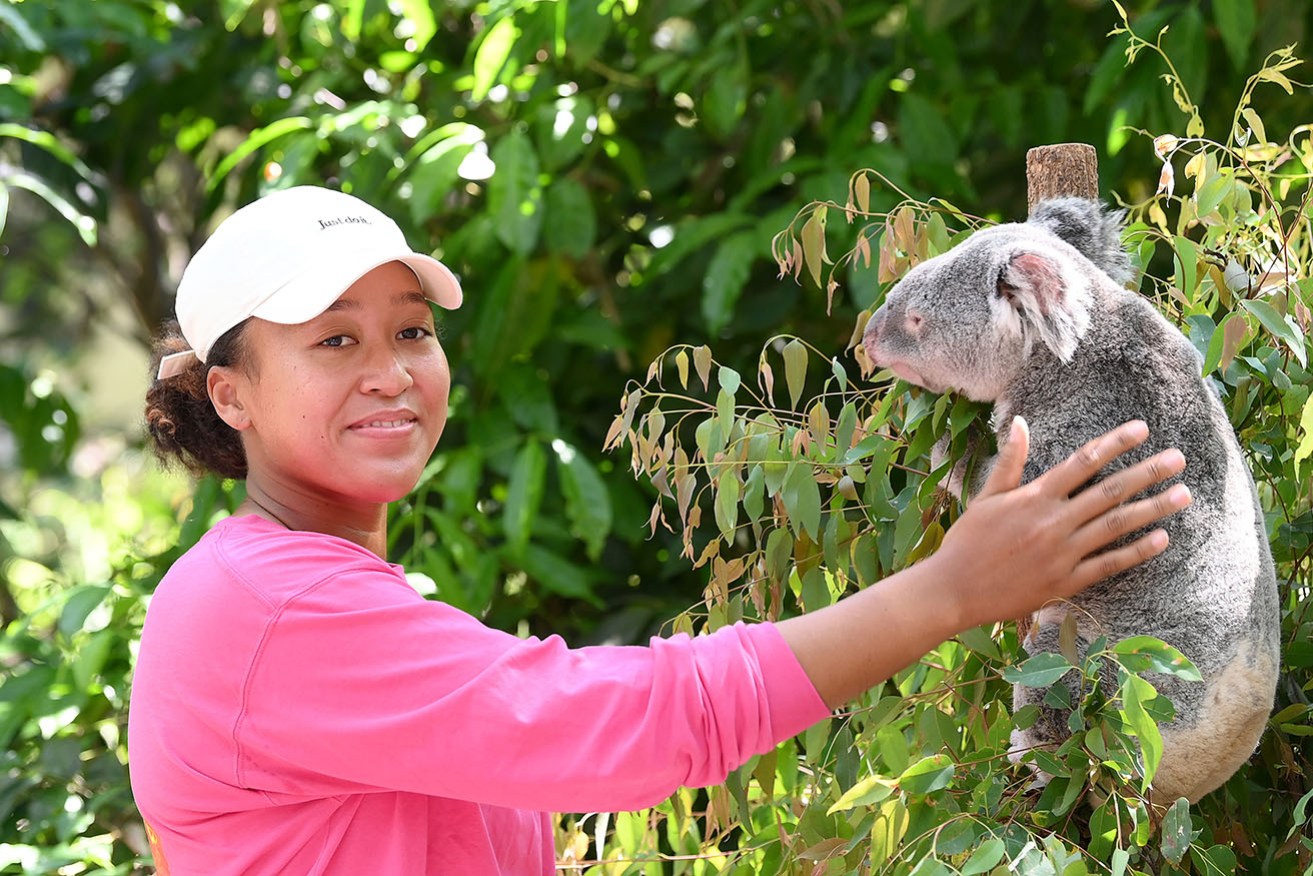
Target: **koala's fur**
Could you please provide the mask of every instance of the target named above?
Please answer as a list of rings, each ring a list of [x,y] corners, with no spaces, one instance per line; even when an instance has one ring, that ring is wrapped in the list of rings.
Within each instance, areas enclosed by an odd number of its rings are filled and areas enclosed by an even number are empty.
[[[1147,444],[1113,462],[1101,477],[1168,447],[1180,448],[1188,463],[1181,478],[1192,491],[1193,505],[1162,523],[1170,537],[1169,550],[1141,565],[1097,584],[1067,603],[1038,611],[1023,644],[1028,652],[1058,651],[1058,628],[1069,611],[1077,616],[1080,648],[1102,634],[1112,642],[1134,635],[1153,635],[1177,647],[1198,667],[1204,681],[1191,683],[1166,675],[1145,676],[1176,705],[1176,718],[1163,727],[1164,754],[1153,784],[1153,798],[1164,805],[1183,795],[1193,803],[1228,779],[1254,751],[1273,704],[1279,661],[1280,621],[1274,569],[1253,481],[1217,393],[1200,377],[1201,358],[1188,340],[1142,297],[1122,287],[1132,272],[1118,236],[1120,217],[1093,201],[1066,197],[1040,203],[1029,220],[978,231],[952,250],[915,267],[894,287],[867,325],[863,342],[871,362],[932,391],[956,390],[977,401],[994,402],[992,424],[1001,443],[1015,415],[1027,418],[1032,440],[1023,478],[1032,480],[1096,436],[1129,419],[1144,419],[1151,430]],[[1017,686],[1013,706],[1037,704],[1041,718],[1030,728],[1013,734],[1012,759],[1031,747],[1052,747],[1068,736],[1067,712],[1043,705],[1045,690]]]

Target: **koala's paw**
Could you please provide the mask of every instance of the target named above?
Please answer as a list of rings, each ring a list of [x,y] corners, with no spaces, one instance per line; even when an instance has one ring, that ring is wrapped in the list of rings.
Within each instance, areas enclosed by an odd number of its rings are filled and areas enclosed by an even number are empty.
[[[979,428],[973,426],[968,431],[964,451],[940,482],[939,488],[951,494],[960,501],[965,501],[982,489],[994,464],[995,457],[981,453],[984,437]],[[930,453],[931,470],[937,470],[951,456],[953,439],[951,433],[947,432],[933,444]]]
[[[966,466],[964,459],[954,464],[950,470],[941,481],[939,486],[961,501],[964,495]],[[946,432],[932,446],[930,454],[931,469],[936,470],[949,458],[951,450],[951,433]]]
[[[951,433],[946,432],[935,441],[931,449],[931,465],[932,469],[938,468],[948,457],[951,446]]]
[[[1010,737],[1010,746],[1007,756],[1010,762],[1016,765],[1023,765],[1023,758],[1026,753],[1034,749],[1052,747],[1034,736],[1027,730],[1013,730]],[[1043,789],[1052,778],[1052,775],[1038,768],[1033,763],[1024,765],[1032,771],[1034,778],[1027,791],[1035,791]]]

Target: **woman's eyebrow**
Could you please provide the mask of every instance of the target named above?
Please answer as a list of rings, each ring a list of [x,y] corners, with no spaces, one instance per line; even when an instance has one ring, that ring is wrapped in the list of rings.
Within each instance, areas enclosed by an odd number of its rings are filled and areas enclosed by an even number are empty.
[[[393,299],[394,303],[402,304],[407,303],[427,304],[429,300],[422,292],[411,290],[397,294]]]
[[[359,310],[362,306],[360,302],[352,298],[340,297],[327,307],[323,312],[326,313],[347,310]]]

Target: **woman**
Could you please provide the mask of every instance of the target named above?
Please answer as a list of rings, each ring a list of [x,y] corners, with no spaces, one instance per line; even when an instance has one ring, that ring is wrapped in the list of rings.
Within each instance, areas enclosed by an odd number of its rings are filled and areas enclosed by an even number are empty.
[[[1127,505],[1121,502],[1183,469],[1181,454],[1171,450],[1072,496],[1105,462],[1145,439],[1144,424],[1128,424],[1096,441],[1041,479],[1018,489],[1028,434],[1020,421],[985,491],[961,517],[932,557],[828,608],[773,624],[738,625],[701,638],[654,639],[648,647],[567,648],[558,638],[520,640],[412,591],[399,567],[386,563],[386,506],[412,489],[444,429],[450,376],[428,303],[459,307],[462,289],[445,266],[410,250],[397,226],[371,206],[340,192],[303,186],[267,196],[229,217],[189,263],[176,298],[181,334],[164,338],[159,378],[148,392],[148,426],[162,458],[246,482],[246,499],[171,568],[150,603],[134,679],[129,730],[133,787],[162,873],[377,873],[544,874],[554,872],[550,811],[615,811],[652,805],[680,785],[707,785],[914,661],[943,639],[973,625],[1019,616],[1162,551],[1167,537],[1159,530],[1103,554],[1108,543],[1190,503],[1184,486]]]

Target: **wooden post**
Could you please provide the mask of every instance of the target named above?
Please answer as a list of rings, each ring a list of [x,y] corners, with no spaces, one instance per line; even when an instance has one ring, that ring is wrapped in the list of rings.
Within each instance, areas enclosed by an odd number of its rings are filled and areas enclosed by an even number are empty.
[[[1032,211],[1039,202],[1048,198],[1063,196],[1075,196],[1098,200],[1099,196],[1096,151],[1091,145],[1076,143],[1067,143],[1036,147],[1028,150],[1026,163],[1028,202],[1028,211]]]

